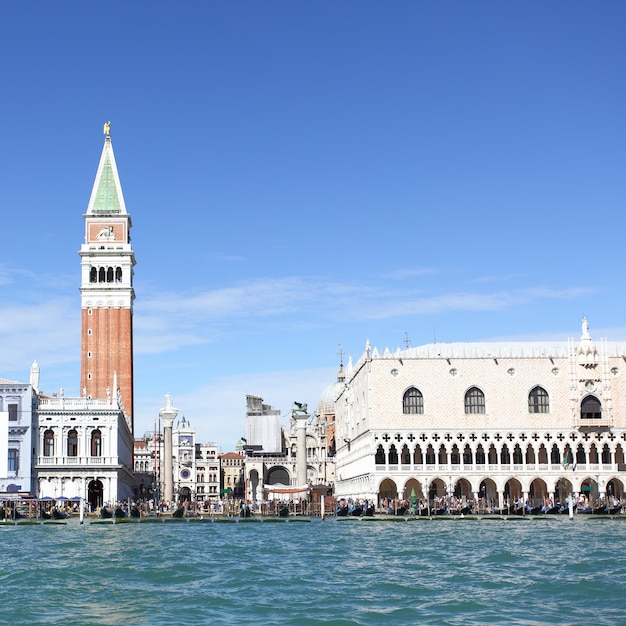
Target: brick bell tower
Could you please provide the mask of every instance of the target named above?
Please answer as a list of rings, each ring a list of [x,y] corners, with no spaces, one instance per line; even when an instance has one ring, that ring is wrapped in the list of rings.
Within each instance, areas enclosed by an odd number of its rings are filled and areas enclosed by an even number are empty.
[[[82,319],[81,363],[81,395],[100,399],[119,396],[132,431],[133,418],[133,304],[135,296],[133,286],[133,270],[135,259],[130,240],[131,219],[126,210],[110,137],[110,122],[104,125],[105,140],[86,214],[83,216],[85,221],[85,242],[80,248],[81,266],[81,297]]]

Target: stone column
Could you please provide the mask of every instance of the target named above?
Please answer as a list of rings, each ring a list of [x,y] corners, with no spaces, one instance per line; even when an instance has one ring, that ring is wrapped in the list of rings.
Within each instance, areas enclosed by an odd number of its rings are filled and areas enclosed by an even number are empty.
[[[172,457],[173,453],[172,438],[172,429],[174,420],[178,413],[178,409],[173,408],[170,395],[166,393],[166,406],[162,408],[159,414],[163,421],[164,435],[164,447],[163,452],[164,456],[163,463],[163,499],[169,504],[173,499],[173,468]]]
[[[306,427],[310,414],[293,412],[292,414],[296,423],[297,443],[297,482],[298,486],[307,485],[307,461],[306,438]]]

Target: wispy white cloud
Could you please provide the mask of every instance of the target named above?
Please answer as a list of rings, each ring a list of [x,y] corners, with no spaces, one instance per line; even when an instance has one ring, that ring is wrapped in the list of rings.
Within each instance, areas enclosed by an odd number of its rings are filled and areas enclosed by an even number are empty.
[[[426,275],[430,275],[438,273],[438,270],[433,268],[421,267],[415,267],[413,268],[407,268],[399,269],[383,274],[383,277],[394,280],[404,280],[409,278],[418,277]]]
[[[210,343],[226,332],[224,325],[236,326],[241,320],[260,329],[267,320],[277,320],[292,328],[318,327],[345,318],[364,321],[392,319],[423,314],[470,311],[499,311],[535,301],[578,298],[591,293],[593,289],[582,287],[555,289],[540,287],[489,292],[469,291],[428,295],[420,291],[418,297],[408,289],[391,288],[386,284],[330,281],[317,278],[297,277],[261,278],[229,287],[188,294],[162,293],[152,292],[148,299],[144,298],[137,308],[137,350],[153,352],[165,351],[188,345]]]

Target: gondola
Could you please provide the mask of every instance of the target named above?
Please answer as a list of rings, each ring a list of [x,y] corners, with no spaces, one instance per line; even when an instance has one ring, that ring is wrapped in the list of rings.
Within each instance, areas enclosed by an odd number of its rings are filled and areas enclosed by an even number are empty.
[[[278,515],[280,517],[285,518],[289,517],[289,510],[287,506],[283,505],[279,508]]]
[[[183,518],[184,516],[184,507],[179,507],[173,512],[172,517],[175,518]],[[245,517],[244,513],[244,509],[242,506],[241,511],[241,517]]]
[[[126,518],[126,514],[123,509],[119,506],[115,509],[114,515],[116,519]]]
[[[100,517],[104,519],[109,519],[113,517],[113,513],[107,508],[106,507],[102,507],[100,511]]]
[[[373,506],[369,506],[364,510],[363,515],[366,516],[373,516],[375,512],[375,507]]]
[[[357,517],[362,515],[363,513],[363,507],[359,505],[355,505],[349,512],[351,516],[353,516]]]
[[[39,514],[40,519],[45,519],[43,520],[50,519],[52,517],[50,513],[45,511],[42,509],[40,509]]]
[[[461,515],[463,516],[471,514],[473,508],[469,505],[465,505],[465,506],[451,510],[450,513],[452,515]]]
[[[52,519],[59,520],[67,519],[68,515],[65,511],[61,511],[56,508],[53,508],[51,513],[52,517]]]
[[[141,516],[141,514],[139,510],[136,506],[132,506],[130,512],[130,516],[133,518],[140,518]]]
[[[622,507],[621,505],[617,505],[610,508],[609,509],[607,513],[610,515],[615,515],[620,513],[622,509]]]
[[[431,514],[436,515],[434,516],[446,515],[448,512],[447,508],[445,506],[432,510],[431,509]]]
[[[347,502],[343,499],[338,502],[335,512],[336,517],[344,517],[348,516],[349,512],[349,508]]]
[[[401,506],[396,510],[395,515],[398,516],[402,516],[407,514],[408,507],[406,506]]]
[[[541,509],[541,513],[547,515],[549,515],[558,514],[560,510],[558,506],[547,506],[547,505]]]

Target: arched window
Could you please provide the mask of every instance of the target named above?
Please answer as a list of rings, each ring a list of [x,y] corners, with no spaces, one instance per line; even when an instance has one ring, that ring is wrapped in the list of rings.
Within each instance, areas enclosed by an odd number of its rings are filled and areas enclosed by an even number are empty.
[[[439,449],[438,456],[438,463],[441,465],[447,465],[448,461],[448,457],[446,447],[442,444],[441,444]]]
[[[106,276],[104,267],[100,267],[99,270],[98,282],[105,282],[105,278]]]
[[[422,465],[423,463],[423,456],[421,448],[419,444],[415,446],[413,457],[413,461],[415,465]]]
[[[463,454],[463,464],[466,465],[471,465],[472,463],[472,452],[471,448],[468,443],[466,445]]]
[[[523,456],[522,451],[519,445],[520,444],[516,444],[513,451],[513,463],[519,465],[523,464]]]
[[[485,414],[485,397],[483,392],[476,387],[472,387],[465,393],[465,414]]]
[[[508,447],[505,443],[501,450],[501,464],[504,465],[509,465],[511,461],[510,459],[510,455]]]
[[[100,430],[97,429],[91,432],[91,457],[102,457],[102,436]]]
[[[385,454],[384,449],[382,445],[379,445],[376,452],[375,459],[375,464],[380,465],[384,465],[385,463]]]
[[[97,281],[97,268],[93,267],[91,267],[90,270],[90,282],[92,283],[96,283]]]
[[[435,463],[435,453],[432,444],[429,444],[429,445],[426,451],[426,464],[429,465],[434,465]]]
[[[398,463],[398,454],[396,448],[394,444],[392,444],[389,450],[389,464],[392,465],[397,465]]]
[[[411,457],[409,449],[407,445],[405,444],[402,449],[401,454],[401,463],[405,465],[407,465],[411,463]]]
[[[530,391],[528,398],[529,413],[549,413],[549,397],[547,392],[544,388],[537,386]]]
[[[594,396],[588,396],[584,398],[581,404],[581,419],[600,419],[602,415],[602,409],[600,401]]]
[[[418,389],[411,387],[404,393],[403,400],[403,414],[423,414],[423,398],[422,394]]]
[[[476,450],[476,464],[480,465],[484,465],[485,463],[485,453],[482,444],[479,444]]]
[[[460,464],[460,455],[458,447],[455,443],[451,449],[450,456],[450,463],[454,465],[456,465]]]
[[[78,435],[76,430],[73,429],[68,432],[67,449],[67,457],[74,457],[78,456]]]
[[[54,432],[50,429],[45,431],[44,436],[44,456],[49,457],[54,456]]]
[[[560,464],[561,462],[561,457],[560,452],[556,443],[552,445],[551,456],[551,463],[554,464]]]
[[[122,282],[122,271],[121,267],[116,267],[115,272],[115,278],[116,282]]]
[[[113,267],[108,267],[107,270],[107,278],[106,282],[110,283],[113,282],[114,272]]]

